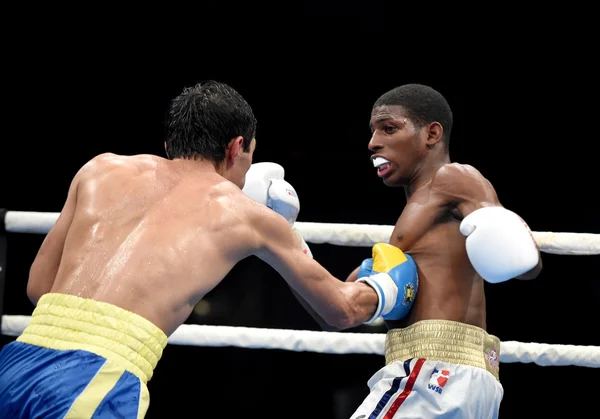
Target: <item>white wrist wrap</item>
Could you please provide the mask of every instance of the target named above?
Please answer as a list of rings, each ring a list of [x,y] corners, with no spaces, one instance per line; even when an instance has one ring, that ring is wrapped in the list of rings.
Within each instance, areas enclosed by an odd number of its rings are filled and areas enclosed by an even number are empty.
[[[390,276],[386,273],[379,273],[366,277],[359,278],[356,282],[364,282],[374,288],[379,298],[377,309],[371,319],[363,323],[367,324],[371,323],[377,319],[377,318],[390,312],[395,306],[398,293],[398,288]]]

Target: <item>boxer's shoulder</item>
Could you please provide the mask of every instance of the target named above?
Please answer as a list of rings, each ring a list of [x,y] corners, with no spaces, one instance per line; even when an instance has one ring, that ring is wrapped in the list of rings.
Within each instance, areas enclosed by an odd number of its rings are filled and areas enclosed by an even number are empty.
[[[442,165],[437,171],[433,177],[433,181],[439,183],[443,182],[466,181],[476,181],[485,179],[480,171],[471,165],[453,162]]]
[[[492,185],[479,170],[469,164],[449,163],[440,167],[433,177],[430,186],[432,192],[444,197],[450,201],[476,199],[483,199],[495,195],[494,189]]]
[[[109,152],[96,155],[85,163],[81,168],[80,173],[91,174],[99,172],[104,172],[113,169],[129,169],[138,171],[155,170],[160,163],[167,160],[157,156],[147,154],[129,155],[121,155]]]
[[[259,229],[270,224],[268,220],[280,218],[275,212],[268,207],[254,200],[243,192],[240,188],[228,181],[222,181],[209,186],[206,195],[207,199],[213,207],[218,207],[221,218],[229,220],[238,224],[246,224],[254,230]]]

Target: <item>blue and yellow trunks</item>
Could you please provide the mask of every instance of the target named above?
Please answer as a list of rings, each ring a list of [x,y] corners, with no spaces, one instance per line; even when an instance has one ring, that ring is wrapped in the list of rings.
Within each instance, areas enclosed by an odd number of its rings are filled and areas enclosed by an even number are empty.
[[[167,336],[149,321],[133,313],[109,304],[67,295],[50,293],[43,296],[32,314],[31,322],[16,340],[4,346],[0,352],[0,410],[3,418],[144,418],[149,405],[149,395],[147,385],[167,343]]]

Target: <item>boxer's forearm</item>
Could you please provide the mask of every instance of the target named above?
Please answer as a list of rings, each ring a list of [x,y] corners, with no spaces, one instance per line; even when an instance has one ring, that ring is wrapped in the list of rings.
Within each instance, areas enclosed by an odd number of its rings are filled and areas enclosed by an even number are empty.
[[[313,318],[321,328],[325,331],[335,331],[339,330],[339,329],[327,323],[306,301],[300,294],[290,287],[293,294],[302,306]]]
[[[373,287],[363,282],[346,282],[345,292],[347,301],[349,302],[351,308],[349,317],[346,328],[356,327],[361,325],[372,319],[379,307],[379,296]]]
[[[369,320],[374,314],[378,307],[379,299],[377,294],[373,288],[367,284],[351,282],[346,284],[339,290],[342,300],[338,300],[334,303],[332,298],[332,303],[344,309],[337,310],[345,316],[339,315],[334,325],[328,322],[321,316],[316,311],[300,294],[290,288],[293,293],[300,303],[319,325],[323,331],[337,331],[359,326]]]

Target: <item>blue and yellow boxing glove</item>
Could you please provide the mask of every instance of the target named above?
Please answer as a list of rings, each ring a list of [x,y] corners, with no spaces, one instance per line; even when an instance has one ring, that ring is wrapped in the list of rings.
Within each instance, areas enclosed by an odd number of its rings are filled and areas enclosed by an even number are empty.
[[[381,316],[385,320],[399,320],[406,316],[412,306],[418,290],[418,273],[416,265],[412,257],[397,247],[386,243],[376,243],[372,249],[373,258],[365,259],[360,267],[357,282],[365,282],[375,289],[379,298],[378,306],[372,318],[364,323],[369,324]]]

